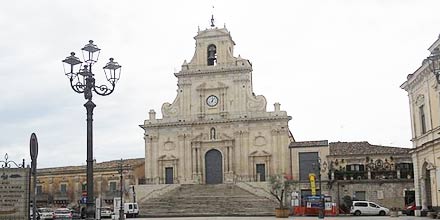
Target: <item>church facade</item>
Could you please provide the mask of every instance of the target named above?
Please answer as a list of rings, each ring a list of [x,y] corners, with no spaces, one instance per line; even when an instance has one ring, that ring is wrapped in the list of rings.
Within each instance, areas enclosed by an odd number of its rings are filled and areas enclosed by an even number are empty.
[[[169,184],[173,183],[192,184],[209,184],[228,183],[238,181],[265,181],[270,175],[291,173],[289,162],[289,143],[293,140],[287,124],[291,118],[285,111],[280,111],[280,103],[274,103],[274,111],[267,111],[266,107],[267,103],[264,96],[254,94],[252,86],[252,65],[249,60],[234,56],[234,43],[229,31],[225,28],[213,27],[205,30],[199,30],[195,37],[196,42],[195,53],[190,62],[184,61],[180,71],[174,74],[178,82],[177,95],[172,103],[164,103],[161,108],[162,118],[156,118],[155,110],[150,110],[149,117],[140,127],[144,129],[145,149],[145,173],[146,181],[151,184]]]
[[[416,204],[419,210],[415,214],[421,214],[420,210],[424,211],[431,210],[440,210],[440,169],[438,165],[440,162],[440,79],[434,73],[438,74],[439,68],[440,35],[428,49],[431,55],[428,58],[424,59],[420,67],[412,73],[408,75],[406,80],[401,86],[408,94],[412,133],[411,139],[413,146],[412,155],[414,167],[414,180]]]

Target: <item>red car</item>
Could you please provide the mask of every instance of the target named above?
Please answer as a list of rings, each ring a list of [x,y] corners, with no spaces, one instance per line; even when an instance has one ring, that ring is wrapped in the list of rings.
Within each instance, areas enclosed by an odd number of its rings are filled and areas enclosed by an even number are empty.
[[[404,208],[404,211],[403,209],[402,213],[407,215],[414,216],[414,213],[417,207],[416,207],[415,203],[412,203],[410,204]]]

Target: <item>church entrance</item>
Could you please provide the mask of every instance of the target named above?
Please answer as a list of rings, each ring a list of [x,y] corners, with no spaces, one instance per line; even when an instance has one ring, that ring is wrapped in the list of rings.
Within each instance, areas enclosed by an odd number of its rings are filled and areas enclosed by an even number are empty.
[[[213,149],[208,151],[205,155],[205,168],[206,184],[219,184],[223,183],[222,159],[222,157],[221,153],[217,150]]]
[[[265,178],[266,177],[265,170],[265,164],[256,164],[257,182],[258,181],[264,182],[266,181]]]
[[[171,167],[166,167],[165,170],[165,184],[173,184],[173,168]]]

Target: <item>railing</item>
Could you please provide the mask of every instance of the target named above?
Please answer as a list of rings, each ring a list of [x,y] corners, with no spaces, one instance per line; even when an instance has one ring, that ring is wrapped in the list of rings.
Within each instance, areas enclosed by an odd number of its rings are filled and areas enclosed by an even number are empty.
[[[412,174],[413,173],[400,173],[396,170],[383,170],[379,171],[334,171],[329,175],[331,180],[365,180],[369,179],[373,180],[392,179],[412,179],[414,178]]]
[[[371,173],[371,179],[397,179],[397,171],[374,171],[372,172]]]
[[[366,171],[335,171],[334,174],[334,179],[337,180],[355,180],[368,179],[368,172]]]

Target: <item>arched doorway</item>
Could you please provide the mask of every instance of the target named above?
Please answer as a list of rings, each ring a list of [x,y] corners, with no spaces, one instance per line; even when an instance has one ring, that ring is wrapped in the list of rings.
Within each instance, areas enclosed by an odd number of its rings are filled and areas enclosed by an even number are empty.
[[[425,170],[425,177],[424,175],[425,181],[425,191],[427,206],[427,207],[429,210],[432,206],[432,202],[431,185],[431,179],[430,170],[426,169]]]
[[[422,210],[429,210],[432,206],[431,178],[431,174],[432,164],[428,162],[425,162],[422,167],[422,171],[421,188],[422,206]]]
[[[219,184],[223,183],[223,179],[222,158],[222,154],[217,150],[213,149],[208,151],[205,155],[205,170],[206,184]]]

